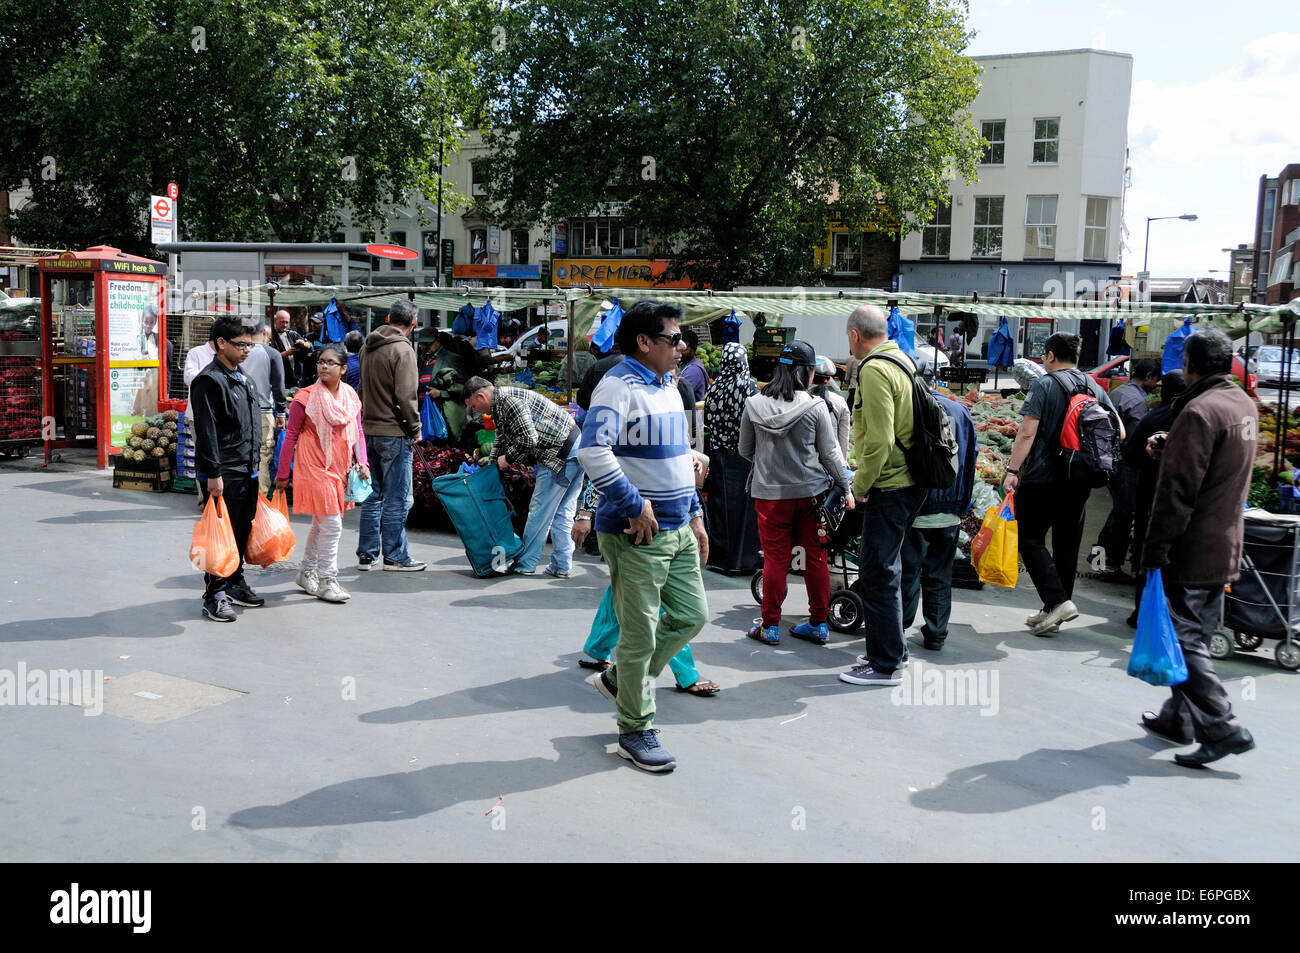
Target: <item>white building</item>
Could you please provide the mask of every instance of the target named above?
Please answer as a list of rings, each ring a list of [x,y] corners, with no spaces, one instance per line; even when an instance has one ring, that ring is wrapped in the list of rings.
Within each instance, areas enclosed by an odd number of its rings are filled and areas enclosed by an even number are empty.
[[[977,183],[953,182],[950,203],[939,209],[933,222],[902,239],[900,254],[900,290],[953,294],[997,295],[1002,289],[1002,269],[1006,269],[1006,296],[1076,298],[1102,294],[1111,277],[1119,275],[1132,67],[1131,55],[1085,49],[979,57],[982,87],[970,109],[986,141]],[[1095,361],[1102,322],[1081,322],[1085,362]],[[981,315],[981,333],[971,338],[969,356],[977,359],[979,345],[998,321],[996,315]],[[1047,326],[1029,329],[1031,342],[1046,337]]]

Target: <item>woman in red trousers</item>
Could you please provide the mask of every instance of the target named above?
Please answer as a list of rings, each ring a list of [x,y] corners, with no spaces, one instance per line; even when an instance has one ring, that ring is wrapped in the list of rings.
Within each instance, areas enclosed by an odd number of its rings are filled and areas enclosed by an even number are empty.
[[[835,484],[845,491],[845,507],[852,510],[854,503],[828,403],[809,394],[817,354],[807,342],[796,341],[784,347],[772,379],[762,393],[747,398],[741,420],[739,453],[754,464],[747,489],[755,504],[764,559],[761,625],[754,626],[747,635],[766,644],[779,644],[781,612],[792,551],[800,547],[809,601],[809,620],[789,629],[792,636],[824,645],[830,637],[826,621],[831,587],[826,554],[818,538],[817,502]]]

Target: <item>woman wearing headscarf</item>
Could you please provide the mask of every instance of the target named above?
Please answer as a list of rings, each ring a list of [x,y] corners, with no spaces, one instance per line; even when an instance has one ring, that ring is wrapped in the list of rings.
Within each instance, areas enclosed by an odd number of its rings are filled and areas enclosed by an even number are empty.
[[[705,522],[710,541],[707,566],[724,572],[751,573],[760,563],[757,516],[752,501],[745,492],[751,469],[750,463],[738,453],[739,425],[745,401],[760,390],[750,374],[747,355],[741,343],[733,342],[723,345],[718,371],[704,401],[705,448],[710,464],[705,490]]]
[[[351,597],[337,583],[337,551],[342,529],[342,513],[355,505],[345,499],[347,476],[355,454],[363,477],[369,479],[368,461],[361,429],[361,402],[354,389],[343,380],[347,365],[347,351],[341,343],[325,344],[316,362],[317,382],[298,391],[292,401],[275,485],[278,490],[288,486],[291,460],[293,465],[294,512],[314,517],[296,583],[307,593],[328,602],[342,603]]]
[[[747,356],[743,346],[738,343],[728,343],[723,346],[718,373],[705,395],[704,419],[707,446],[705,452],[711,456],[719,449],[735,453],[738,447],[740,418],[746,399],[759,392],[758,385],[750,375]]]
[[[855,508],[850,484],[836,438],[832,414],[826,402],[809,394],[817,355],[807,342],[795,341],[784,346],[770,382],[763,393],[747,399],[741,420],[739,452],[754,464],[747,492],[754,499],[764,557],[762,619],[747,635],[772,646],[779,644],[781,612],[792,551],[796,545],[802,548],[809,603],[809,621],[789,629],[792,636],[824,645],[829,639],[827,620],[830,586],[827,558],[818,534],[818,501],[836,484],[844,491],[846,510]]]

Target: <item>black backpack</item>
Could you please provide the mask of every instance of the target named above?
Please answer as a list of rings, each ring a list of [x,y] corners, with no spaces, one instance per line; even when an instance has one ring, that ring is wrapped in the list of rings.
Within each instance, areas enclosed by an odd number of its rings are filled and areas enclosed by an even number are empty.
[[[914,425],[913,446],[905,447],[896,439],[896,443],[903,452],[910,473],[916,485],[930,489],[948,489],[955,483],[959,470],[959,447],[952,419],[922,379],[917,375],[915,366],[902,351],[892,351],[882,354],[873,354],[863,360],[862,365],[872,359],[881,358],[888,359],[908,372],[912,383],[912,405]],[[859,368],[859,395],[862,392]]]
[[[1072,484],[1098,488],[1106,485],[1116,469],[1121,453],[1120,431],[1117,415],[1106,407],[1093,393],[1086,376],[1082,384],[1077,384],[1071,389],[1055,372],[1051,376],[1065,393],[1067,405],[1058,436],[1058,467],[1061,477]]]

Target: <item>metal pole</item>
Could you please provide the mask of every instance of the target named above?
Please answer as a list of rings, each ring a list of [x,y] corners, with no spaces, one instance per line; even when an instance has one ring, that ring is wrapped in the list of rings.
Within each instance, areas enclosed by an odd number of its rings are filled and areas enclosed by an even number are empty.
[[[1150,223],[1153,219],[1149,216],[1146,221],[1146,233],[1144,243],[1144,259],[1143,272],[1148,273],[1149,244],[1149,235]]]
[[[570,299],[568,303],[568,323],[566,336],[567,342],[567,354],[565,378],[567,383],[566,404],[571,404],[573,399],[573,382],[572,378],[573,356],[574,301]],[[545,311],[543,319],[545,323]]]
[[[1288,314],[1284,317],[1282,391],[1279,402],[1275,437],[1274,470],[1275,475],[1282,471],[1285,458],[1287,425],[1289,414],[1289,390],[1291,382],[1291,363],[1290,358],[1295,342],[1295,322],[1293,316]]]

